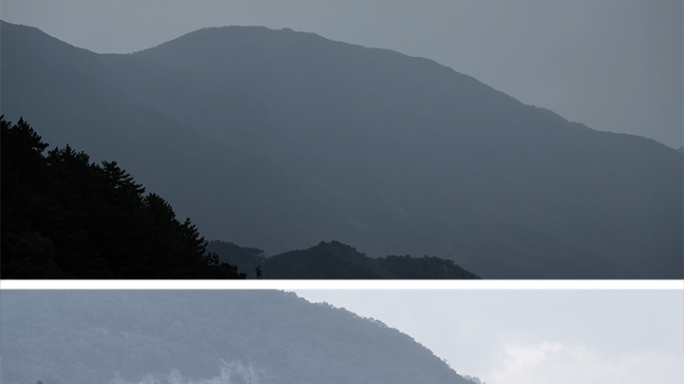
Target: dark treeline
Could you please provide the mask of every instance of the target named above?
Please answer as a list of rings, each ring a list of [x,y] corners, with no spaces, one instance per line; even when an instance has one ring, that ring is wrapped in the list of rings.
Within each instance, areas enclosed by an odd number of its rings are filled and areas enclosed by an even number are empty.
[[[145,194],[145,189],[114,162],[91,163],[87,154],[76,151],[67,145],[63,148],[55,148],[44,154],[48,144],[22,119],[13,125],[1,116],[2,216],[2,278],[175,278],[240,278],[236,267],[220,262],[215,254],[205,252],[206,243],[190,220],[179,221],[169,203],[155,193]]]
[[[211,241],[206,248],[210,251],[216,253],[221,261],[235,265],[249,277],[257,277],[257,267],[260,277],[268,279],[473,279],[479,277],[457,265],[451,260],[435,257],[414,258],[408,255],[402,256],[390,256],[374,259],[350,246],[336,241],[324,242],[305,250],[295,250],[272,256],[266,256],[263,250],[256,248],[244,247],[231,243],[220,241]]]

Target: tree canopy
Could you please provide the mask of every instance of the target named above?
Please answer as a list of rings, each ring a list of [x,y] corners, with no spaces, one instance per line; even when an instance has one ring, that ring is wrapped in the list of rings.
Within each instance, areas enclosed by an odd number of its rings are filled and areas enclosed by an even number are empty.
[[[21,119],[14,125],[1,116],[2,221],[2,278],[244,278],[233,265],[218,262],[217,255],[205,252],[206,242],[189,218],[182,222],[178,220],[170,204],[157,194],[145,194],[145,188],[115,162],[92,163],[86,153],[76,151],[68,145],[45,152],[48,146],[28,123]]]

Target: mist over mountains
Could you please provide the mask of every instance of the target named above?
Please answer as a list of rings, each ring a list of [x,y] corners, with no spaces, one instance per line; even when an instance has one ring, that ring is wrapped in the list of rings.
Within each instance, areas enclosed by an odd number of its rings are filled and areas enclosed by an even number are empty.
[[[46,384],[131,383],[212,383],[217,384],[324,383],[355,384],[360,382],[397,383],[472,384],[429,350],[408,336],[376,320],[363,318],[351,312],[324,304],[312,304],[292,293],[269,291],[226,290],[222,291],[129,291],[54,291],[3,291],[1,305],[2,335],[2,382],[10,384],[42,382]]]
[[[15,122],[21,115],[39,129],[45,141],[60,147],[68,143],[89,153],[95,160],[116,160],[152,191],[164,195],[181,217],[190,217],[205,237],[260,248],[271,254],[310,247],[322,241],[338,240],[374,257],[409,254],[445,257],[484,278],[683,278],[683,154],[643,137],[595,131],[579,123],[568,122],[553,112],[524,104],[473,79],[427,59],[409,57],[393,51],[367,48],[331,41],[314,34],[257,27],[206,28],[142,52],[103,55],[72,47],[37,30],[2,22],[1,113]]]

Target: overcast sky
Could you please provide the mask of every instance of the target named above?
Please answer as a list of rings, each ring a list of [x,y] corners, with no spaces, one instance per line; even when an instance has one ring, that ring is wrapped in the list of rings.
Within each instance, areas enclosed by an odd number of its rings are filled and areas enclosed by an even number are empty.
[[[327,302],[337,307],[343,307],[362,316],[375,318],[408,334],[446,360],[459,373],[478,377],[490,384],[641,384],[645,383],[680,384],[684,382],[684,293],[680,290],[413,290],[295,290],[298,295],[315,302]]]
[[[403,1],[399,0],[279,0],[207,1],[137,0],[100,1],[96,0],[1,0],[0,17],[6,21],[38,27],[47,33],[76,46],[102,53],[127,53],[151,47],[200,28],[229,25],[257,25],[313,32],[331,39],[368,46],[392,49],[409,55],[429,58],[475,78],[526,103],[551,109],[567,119],[584,123],[594,129],[639,134],[676,148],[682,146],[683,126],[683,6],[681,0],[458,0]]]

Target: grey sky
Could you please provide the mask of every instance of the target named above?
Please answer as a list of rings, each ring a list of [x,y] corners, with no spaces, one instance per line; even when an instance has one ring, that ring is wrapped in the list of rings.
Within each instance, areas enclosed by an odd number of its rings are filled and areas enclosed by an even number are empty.
[[[159,0],[129,0],[107,1],[79,0],[1,0],[0,15],[6,21],[34,26],[66,42],[98,52],[131,52],[154,46],[199,28],[228,25],[259,25],[313,32],[331,39],[373,47],[389,48],[409,55],[427,57],[473,77],[526,103],[550,109],[570,120],[582,122],[594,129],[639,134],[677,148],[683,144],[683,8],[681,0],[589,0],[563,1],[533,0],[429,0],[425,1],[295,0],[268,1],[262,0],[228,1],[208,0],[199,2]]]
[[[460,373],[478,376],[489,384],[577,384],[639,384],[643,383],[680,384],[684,379],[684,293],[679,290],[465,290],[295,290],[298,295],[315,302],[324,301],[338,307],[343,307],[362,316],[375,318],[410,335],[445,360]]]

